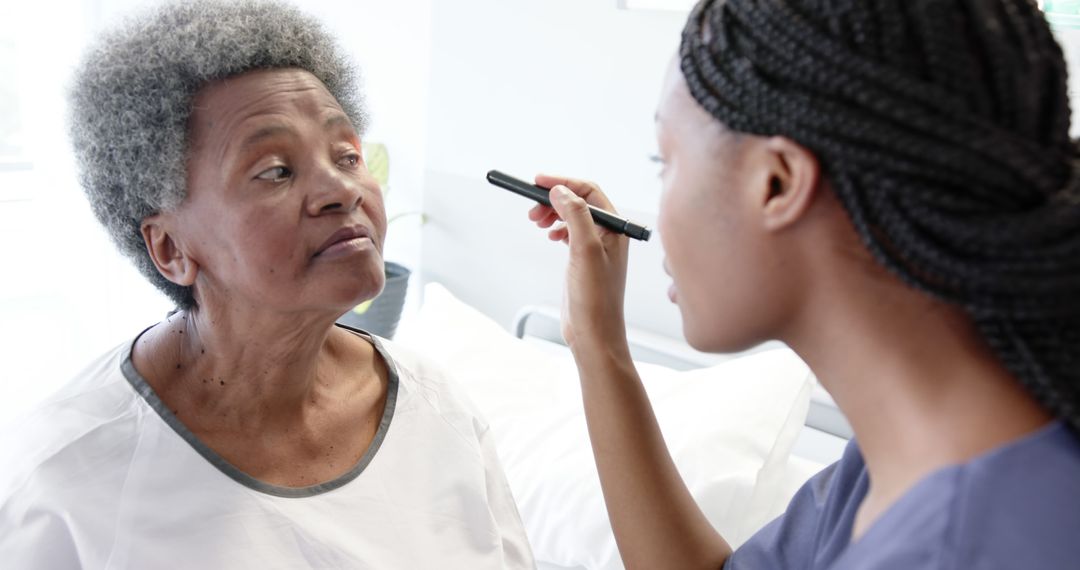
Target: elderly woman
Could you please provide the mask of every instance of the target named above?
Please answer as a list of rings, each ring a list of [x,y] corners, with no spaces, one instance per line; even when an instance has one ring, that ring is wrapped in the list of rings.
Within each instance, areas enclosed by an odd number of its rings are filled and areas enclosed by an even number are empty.
[[[175,301],[180,310],[99,359],[35,413],[4,446],[0,479],[0,561],[8,568],[494,568],[532,567],[531,553],[485,423],[435,369],[384,340],[334,324],[343,311],[380,293],[384,277],[382,251],[386,222],[379,186],[367,172],[359,149],[365,118],[354,69],[319,23],[288,6],[271,2],[184,2],[163,6],[105,35],[86,57],[73,88],[73,138],[90,204],[117,244],[151,281]]]

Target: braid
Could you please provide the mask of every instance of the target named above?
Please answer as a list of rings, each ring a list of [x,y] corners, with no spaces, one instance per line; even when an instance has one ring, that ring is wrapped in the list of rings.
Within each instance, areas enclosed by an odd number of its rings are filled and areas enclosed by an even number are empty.
[[[965,309],[990,347],[1041,404],[1080,431],[1080,216],[1080,143],[1069,139],[1070,114],[1064,57],[1039,9],[1028,0],[702,0],[694,10],[683,32],[679,63],[691,93],[701,106],[732,130],[755,134],[788,136],[813,151],[867,248],[882,265],[912,286]]]

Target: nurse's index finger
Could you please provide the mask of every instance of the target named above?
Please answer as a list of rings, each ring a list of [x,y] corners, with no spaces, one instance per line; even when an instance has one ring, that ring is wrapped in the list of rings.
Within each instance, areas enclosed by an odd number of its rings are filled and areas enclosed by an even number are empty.
[[[592,205],[609,211],[615,213],[614,206],[606,196],[595,183],[578,179],[542,174],[538,174],[535,178],[535,183],[541,187],[552,188],[558,185],[562,185],[568,188],[587,202]]]

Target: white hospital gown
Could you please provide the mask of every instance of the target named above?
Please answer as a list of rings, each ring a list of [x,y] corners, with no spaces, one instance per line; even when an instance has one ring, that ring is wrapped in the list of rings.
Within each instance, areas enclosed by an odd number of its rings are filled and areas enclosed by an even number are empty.
[[[481,569],[534,568],[533,560],[520,519],[495,452],[487,425],[438,370],[386,340],[374,340],[391,372],[386,411],[375,439],[362,461],[350,473],[323,485],[301,489],[272,486],[246,476],[204,446],[168,412],[130,364],[130,342],[106,354],[8,433],[0,434],[0,567],[18,569],[117,568],[265,569],[288,568],[409,569]]]

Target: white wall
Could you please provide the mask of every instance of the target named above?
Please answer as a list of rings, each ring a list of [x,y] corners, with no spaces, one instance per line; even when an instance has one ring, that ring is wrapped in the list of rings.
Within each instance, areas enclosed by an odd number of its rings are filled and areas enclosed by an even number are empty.
[[[462,0],[436,3],[434,7],[432,84],[428,170],[472,176],[496,168],[524,177],[543,170],[603,181],[614,199],[623,208],[653,211],[658,200],[657,167],[647,159],[655,152],[653,118],[661,79],[668,59],[675,54],[685,14],[678,12],[620,10],[615,0]]]
[[[30,139],[29,155],[35,167],[28,173],[0,173],[0,346],[0,428],[19,412],[51,392],[95,356],[159,320],[171,306],[114,249],[92,215],[76,181],[66,132],[64,88],[87,37],[147,2],[128,0],[88,0],[65,2],[5,2],[4,18],[26,46],[20,80],[26,89],[21,111]],[[431,0],[359,1],[310,0],[295,2],[327,23],[363,67],[372,120],[368,138],[386,143],[391,156],[390,212],[419,209],[426,145],[426,112]],[[420,257],[419,219],[403,219],[390,228],[386,257],[416,267]]]
[[[1072,28],[1059,28],[1054,30],[1057,38],[1062,47],[1066,60],[1069,65],[1069,87],[1072,109],[1071,133],[1074,138],[1080,135],[1080,90],[1080,29]]]
[[[658,166],[648,159],[655,151],[653,118],[664,68],[676,51],[685,14],[677,12],[620,10],[615,0],[462,0],[434,4],[429,143],[425,203],[431,221],[425,226],[424,278],[442,282],[459,296],[507,326],[518,308],[526,304],[560,304],[564,253],[525,219],[531,203],[486,184],[484,174],[493,168],[527,179],[539,171],[599,181],[621,210],[642,222],[652,224],[659,198]],[[655,235],[650,243],[633,243],[627,308],[632,325],[674,336],[681,332],[676,310],[664,296],[668,281],[661,271],[659,239]]]
[[[166,305],[159,296],[140,282],[131,268],[113,252],[112,247],[92,217],[76,182],[66,133],[64,89],[87,31],[82,22],[91,16],[92,5],[81,3],[14,3],[9,22],[19,41],[21,71],[17,80],[21,86],[20,109],[32,171],[0,174],[0,226],[0,257],[3,261],[3,277],[0,281],[0,344],[3,356],[0,366],[0,425],[25,405],[47,394],[95,354],[117,341],[118,330],[138,330],[165,312]],[[133,318],[138,311],[144,313],[141,319]]]

